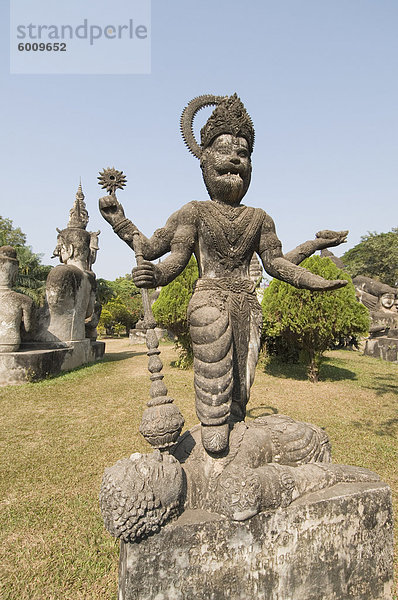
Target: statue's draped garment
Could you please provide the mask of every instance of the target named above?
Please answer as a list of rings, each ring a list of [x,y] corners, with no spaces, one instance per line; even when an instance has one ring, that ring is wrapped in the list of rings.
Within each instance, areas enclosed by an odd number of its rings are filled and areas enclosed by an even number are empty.
[[[188,308],[188,317],[194,357],[194,376],[197,414],[201,422],[208,425],[222,424],[228,420],[234,422],[244,419],[259,352],[262,315],[255,291],[256,284],[249,278],[234,277],[233,269],[239,269],[244,264],[248,265],[258,242],[265,213],[260,209],[243,206],[233,209],[229,206],[222,207],[212,201],[192,203],[197,211],[197,223],[206,245],[214,255],[213,259],[222,263],[224,272],[232,271],[230,277],[203,277],[198,280]]]

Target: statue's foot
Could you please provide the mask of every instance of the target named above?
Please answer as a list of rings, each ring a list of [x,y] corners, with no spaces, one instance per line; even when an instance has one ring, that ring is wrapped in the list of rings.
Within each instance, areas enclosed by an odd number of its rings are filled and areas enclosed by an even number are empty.
[[[229,436],[229,427],[228,422],[220,425],[201,425],[201,433],[202,443],[206,451],[210,453],[218,454],[224,452],[228,448]]]

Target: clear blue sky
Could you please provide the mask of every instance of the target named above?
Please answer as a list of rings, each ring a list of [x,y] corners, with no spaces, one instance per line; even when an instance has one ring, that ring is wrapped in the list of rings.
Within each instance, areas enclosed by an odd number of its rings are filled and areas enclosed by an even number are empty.
[[[244,203],[264,208],[274,219],[285,252],[312,236],[320,229],[350,229],[348,243],[337,254],[355,245],[366,231],[387,231],[398,224],[398,2],[394,0],[250,0],[245,3],[233,0],[152,0],[152,70],[150,75],[9,75],[9,10],[5,1],[1,2],[1,145],[2,185],[0,215],[11,218],[27,235],[28,242],[47,264],[56,242],[56,227],[65,228],[80,176],[90,217],[89,230],[101,229],[100,248],[95,269],[98,277],[113,279],[130,271],[134,263],[131,251],[120,241],[98,212],[98,198],[102,194],[96,179],[100,169],[112,165],[128,174],[128,186],[119,196],[127,214],[147,236],[164,223],[169,215],[191,199],[207,199],[197,160],[187,153],[179,132],[179,117],[186,103],[195,96],[206,93],[223,95],[238,92],[251,115],[256,129],[252,183]],[[93,2],[81,0],[82,9]]]

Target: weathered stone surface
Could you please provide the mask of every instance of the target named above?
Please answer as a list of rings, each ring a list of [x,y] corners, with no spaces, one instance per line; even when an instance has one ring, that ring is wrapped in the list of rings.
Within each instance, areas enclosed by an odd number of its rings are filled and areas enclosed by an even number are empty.
[[[353,484],[340,484],[297,500],[287,508],[260,514],[245,522],[237,522],[203,511],[187,511],[176,521],[166,525],[158,534],[138,544],[121,543],[119,582],[119,600],[362,600],[392,600],[392,518],[389,486],[382,483],[358,483]]]
[[[103,357],[105,346],[104,342],[90,342],[90,340],[83,340],[83,341],[70,344],[62,348],[43,349],[26,348],[16,352],[0,353],[0,385],[11,385],[41,380],[51,375],[55,375],[61,372],[75,368],[83,364],[91,363]]]
[[[58,230],[57,243],[53,256],[58,256],[62,264],[51,270],[46,280],[46,300],[47,314],[43,316],[43,326],[35,339],[52,343],[84,340],[85,338],[96,339],[96,327],[100,313],[100,305],[96,304],[96,277],[92,270],[92,265],[95,261],[98,248],[98,236],[100,232],[86,232],[88,217],[81,185],[79,185],[74,204],[70,212],[68,226],[62,230]]]
[[[364,354],[392,362],[398,362],[398,288],[394,288],[390,286],[365,276],[357,276],[353,280],[356,290],[356,294],[359,301],[366,306],[369,310],[371,321],[370,332],[370,336],[365,345]]]
[[[364,353],[365,355],[372,356],[376,358],[380,358],[387,361],[392,362],[398,362],[398,336],[394,338],[392,337],[383,336],[381,337],[368,339],[365,344]]]
[[[18,271],[18,262],[15,249],[10,246],[2,246],[0,249],[0,353],[12,352],[18,350],[21,340],[21,325],[27,331],[31,328],[32,307],[32,300],[25,295],[13,291],[12,288],[15,284]]]
[[[39,380],[102,358],[106,344],[97,341],[97,327],[102,307],[96,300],[96,278],[91,268],[96,259],[99,232],[87,232],[88,215],[84,201],[84,196],[80,183],[70,215],[68,226],[62,231],[58,229],[57,245],[54,251],[54,256],[59,256],[61,264],[50,271],[46,283],[46,300],[43,306],[33,306],[32,300],[28,296],[12,291],[18,271],[18,263],[15,249],[8,246],[0,247],[0,385],[7,385]]]

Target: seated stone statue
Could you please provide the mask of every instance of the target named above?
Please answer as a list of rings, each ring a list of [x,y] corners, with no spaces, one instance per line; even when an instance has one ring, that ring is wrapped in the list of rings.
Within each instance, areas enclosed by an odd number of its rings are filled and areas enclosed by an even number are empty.
[[[13,352],[18,350],[21,342],[21,323],[27,332],[31,327],[33,302],[28,296],[16,292],[11,289],[15,284],[18,271],[18,262],[16,252],[14,248],[10,246],[2,246],[0,249],[0,352]]]
[[[86,336],[86,325],[90,339],[96,338],[96,326],[98,322],[99,308],[95,306],[96,279],[94,274],[91,270],[98,248],[98,233],[91,233],[86,230],[88,215],[84,202],[84,197],[80,184],[71,213],[67,228],[58,231],[57,245],[54,251],[54,256],[58,256],[62,264],[51,270],[48,276],[46,284],[46,297],[49,313],[49,319],[46,336],[48,340],[64,342],[84,340]]]
[[[237,94],[230,97],[202,96],[191,101],[183,113],[181,122],[184,139],[192,153],[199,159],[204,181],[211,200],[189,202],[171,216],[164,227],[156,231],[150,239],[139,233],[144,262],[132,272],[137,287],[152,288],[166,285],[183,271],[193,253],[196,257],[199,269],[199,277],[189,304],[188,315],[194,358],[194,378],[197,414],[201,424],[201,434],[204,447],[211,453],[222,453],[227,450],[229,433],[234,424],[244,419],[259,352],[262,314],[255,292],[256,283],[249,276],[250,263],[254,253],[259,256],[267,273],[300,288],[323,291],[336,289],[345,285],[346,281],[329,281],[311,273],[296,264],[315,250],[344,241],[344,232],[337,232],[335,239],[327,236],[302,245],[288,256],[284,256],[272,219],[263,209],[244,206],[241,202],[249,187],[251,176],[251,157],[254,141],[253,124]],[[112,194],[100,199],[100,209],[103,216],[113,227],[118,236],[133,248],[138,229],[125,215],[122,206]],[[216,108],[201,131],[201,144],[197,144],[192,131],[193,119],[198,110],[205,106],[215,104]],[[167,253],[171,253],[159,265],[151,262]]]
[[[157,451],[148,455],[136,453],[105,470],[100,496],[101,508],[106,528],[115,537],[128,542],[136,542],[158,531],[166,523],[177,516],[185,509],[199,509],[219,514],[236,521],[244,521],[262,511],[288,507],[292,501],[307,494],[341,483],[379,481],[377,475],[365,469],[330,463],[330,444],[326,433],[317,426],[298,422],[284,415],[273,415],[259,418],[249,423],[238,422],[231,428],[229,453],[222,458],[211,457],[202,446],[200,426],[195,427],[181,436],[171,456]]]

